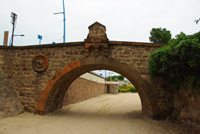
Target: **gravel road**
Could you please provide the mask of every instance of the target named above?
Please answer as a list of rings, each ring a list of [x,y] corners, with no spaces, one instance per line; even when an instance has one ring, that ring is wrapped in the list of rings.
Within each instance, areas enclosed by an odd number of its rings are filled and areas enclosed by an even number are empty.
[[[170,124],[163,120],[159,121],[153,120],[148,116],[141,111],[141,104],[140,99],[137,93],[120,93],[115,95],[113,94],[106,94],[78,103],[65,106],[61,109],[47,114],[45,116],[35,115],[32,113],[25,112],[25,113],[18,116],[11,117],[0,120],[0,134],[176,134],[176,133]]]

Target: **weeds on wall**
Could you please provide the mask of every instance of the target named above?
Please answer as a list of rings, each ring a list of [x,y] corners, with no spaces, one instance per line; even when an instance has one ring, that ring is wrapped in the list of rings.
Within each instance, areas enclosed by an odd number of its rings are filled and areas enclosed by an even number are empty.
[[[182,32],[180,34],[176,35],[176,39],[172,39],[167,43],[170,45],[162,47],[151,53],[151,56],[149,62],[149,66],[150,72],[152,77],[159,76],[161,76],[169,80],[170,84],[175,88],[173,89],[178,90],[185,80],[189,80],[190,84],[190,89],[193,90],[199,90],[200,92],[200,32],[196,33],[192,35],[187,35]]]

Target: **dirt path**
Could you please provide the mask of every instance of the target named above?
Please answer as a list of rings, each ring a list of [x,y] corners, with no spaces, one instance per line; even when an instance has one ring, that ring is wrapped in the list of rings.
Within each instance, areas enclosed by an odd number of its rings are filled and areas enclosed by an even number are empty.
[[[36,115],[27,112],[21,115],[0,120],[0,134],[176,134],[170,126],[164,121],[159,121],[153,120],[148,116],[144,114],[141,110],[141,106],[140,99],[137,93],[121,93],[116,95],[107,94],[81,102],[63,107],[62,109],[55,111],[44,116]]]

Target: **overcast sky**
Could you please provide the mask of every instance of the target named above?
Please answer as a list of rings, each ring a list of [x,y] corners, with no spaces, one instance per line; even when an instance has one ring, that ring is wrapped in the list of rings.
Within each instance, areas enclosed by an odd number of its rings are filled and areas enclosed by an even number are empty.
[[[88,33],[88,26],[97,21],[106,26],[108,40],[141,42],[149,42],[150,32],[152,28],[165,28],[171,31],[173,37],[182,31],[187,34],[192,34],[198,32],[200,29],[200,25],[193,22],[200,17],[200,0],[65,0],[66,20],[66,42],[71,42],[84,41]],[[0,44],[3,45],[3,39],[4,31],[9,31],[9,40],[10,40],[12,29],[11,18],[10,16],[12,11],[18,15],[16,28],[15,31],[15,35],[24,34],[23,38],[18,36],[14,37],[14,46],[36,45],[39,44],[38,34],[43,35],[42,44],[48,44],[54,42],[59,43],[63,42],[63,14],[53,15],[53,13],[62,12],[63,10],[62,0],[0,0],[0,15],[1,19],[0,24]]]
[[[200,0],[65,0],[66,18],[66,42],[73,42],[82,41],[87,37],[88,31],[88,26],[97,21],[106,26],[107,37],[111,40],[145,42],[149,42],[149,33],[152,28],[159,28],[157,27],[165,28],[171,31],[173,37],[182,31],[189,35],[198,32],[200,29],[200,25],[195,24],[194,20],[200,18]],[[3,44],[3,37],[4,31],[9,31],[9,40],[12,32],[12,27],[10,15],[12,11],[18,15],[15,33],[16,35],[20,34],[24,34],[24,37],[14,37],[14,46],[32,45],[36,45],[40,42],[37,37],[38,34],[43,35],[42,44],[48,44],[53,42],[60,43],[63,41],[63,14],[53,15],[53,13],[62,12],[63,8],[62,4],[62,0],[1,0],[0,9],[0,15],[1,19],[0,28],[0,44]]]

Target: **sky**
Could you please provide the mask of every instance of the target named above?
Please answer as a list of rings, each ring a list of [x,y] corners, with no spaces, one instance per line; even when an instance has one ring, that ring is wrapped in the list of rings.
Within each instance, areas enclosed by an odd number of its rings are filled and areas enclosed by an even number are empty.
[[[198,32],[200,29],[200,24],[197,24],[193,21],[200,18],[200,0],[64,0],[65,4],[66,20],[66,42],[73,42],[84,41],[89,31],[87,27],[97,21],[106,26],[106,32],[109,40],[120,41],[145,42],[150,42],[149,39],[151,29],[161,27],[171,31],[172,37],[173,38],[182,31],[187,34],[192,34]],[[39,45],[38,34],[42,36],[41,44],[62,43],[63,41],[63,15],[61,14],[54,15],[54,13],[63,11],[63,5],[62,0],[0,0],[1,4],[0,5],[0,45],[4,44],[3,43],[4,31],[9,31],[9,41],[12,33],[11,12],[17,13],[17,22],[14,34],[17,35],[23,34],[26,36],[15,36],[13,45],[16,46]]]

